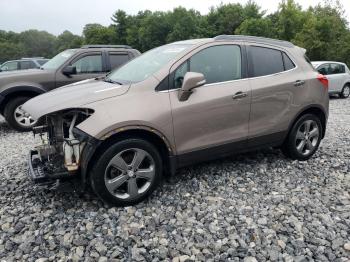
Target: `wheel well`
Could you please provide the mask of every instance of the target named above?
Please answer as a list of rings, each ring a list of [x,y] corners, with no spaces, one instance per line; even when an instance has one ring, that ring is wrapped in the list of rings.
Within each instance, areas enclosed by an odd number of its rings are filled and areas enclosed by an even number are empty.
[[[319,117],[320,121],[321,121],[322,129],[322,138],[324,138],[326,130],[326,116],[324,112],[319,108],[315,107],[311,107],[301,112],[295,119],[289,130],[289,132],[290,132],[292,128],[298,119],[302,116],[306,114],[313,114]]]
[[[3,114],[4,112],[4,110],[8,102],[12,99],[16,97],[22,97],[20,96],[29,97],[34,97],[38,95],[40,95],[41,94],[33,91],[15,91],[17,92],[13,92],[6,95],[4,101],[1,103],[0,108],[0,113]]]
[[[154,145],[158,150],[162,158],[163,162],[165,166],[164,170],[168,170],[170,163],[169,156],[171,152],[166,143],[160,136],[152,132],[146,130],[136,129],[126,130],[122,132],[115,134],[111,136],[105,140],[98,146],[90,159],[87,166],[87,170],[91,170],[95,160],[109,147],[113,144],[122,140],[130,138],[139,138],[147,141]]]

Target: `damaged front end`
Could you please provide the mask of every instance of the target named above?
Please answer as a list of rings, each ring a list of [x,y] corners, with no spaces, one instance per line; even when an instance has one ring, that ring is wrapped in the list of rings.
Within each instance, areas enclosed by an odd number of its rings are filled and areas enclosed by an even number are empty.
[[[48,184],[56,183],[60,180],[72,178],[78,175],[81,167],[82,153],[89,139],[90,138],[75,127],[87,119],[93,112],[91,109],[70,109],[70,110],[62,111],[54,113],[44,116],[44,125],[35,127],[33,129],[34,136],[38,136],[40,139],[40,145],[36,146],[34,150],[30,151],[29,160],[29,173],[35,183]]]

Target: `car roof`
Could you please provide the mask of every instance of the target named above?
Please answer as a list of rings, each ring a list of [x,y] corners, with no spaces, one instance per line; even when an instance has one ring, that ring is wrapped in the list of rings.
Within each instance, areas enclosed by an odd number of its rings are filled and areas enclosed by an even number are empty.
[[[319,65],[331,63],[337,64],[346,65],[346,64],[342,62],[332,61],[312,61],[311,63],[314,65]]]
[[[267,44],[282,47],[290,48],[294,48],[295,46],[293,43],[286,41],[268,38],[251,36],[239,35],[219,35],[212,38],[193,39],[189,40],[175,42],[170,44],[187,44],[192,45],[201,44],[206,42],[225,41],[247,42],[261,44]]]

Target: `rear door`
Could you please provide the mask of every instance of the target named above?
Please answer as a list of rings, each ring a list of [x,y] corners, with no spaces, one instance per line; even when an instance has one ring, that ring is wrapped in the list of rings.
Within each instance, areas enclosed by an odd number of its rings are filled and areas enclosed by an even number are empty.
[[[302,98],[307,96],[307,83],[305,74],[303,69],[297,67],[291,54],[284,49],[265,45],[248,44],[248,54],[250,82],[252,89],[252,99],[251,112],[249,126],[249,146],[261,146],[267,144],[278,142],[283,139],[290,122],[293,115],[296,115],[299,109],[299,105],[303,103]]]
[[[74,58],[66,65],[75,66],[77,71],[77,73],[69,76],[63,75],[62,70],[58,70],[56,74],[56,87],[64,86],[69,84],[87,79],[94,78],[105,75],[107,70],[104,62],[103,61],[102,52],[97,51],[95,52],[91,52],[83,53]]]
[[[345,66],[341,64],[336,63],[332,63],[330,64],[330,68],[332,75],[332,91],[339,92],[341,92],[348,76],[347,72],[346,74]]]

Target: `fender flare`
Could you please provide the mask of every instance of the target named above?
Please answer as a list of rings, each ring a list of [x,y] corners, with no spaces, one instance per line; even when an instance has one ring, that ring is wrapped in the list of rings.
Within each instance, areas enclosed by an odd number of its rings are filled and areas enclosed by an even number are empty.
[[[324,136],[326,132],[326,125],[328,117],[328,113],[326,111],[321,105],[317,104],[311,104],[304,107],[300,110],[298,112],[294,117],[290,123],[288,128],[287,131],[285,138],[284,136],[284,141],[288,135],[293,127],[294,124],[301,115],[308,110],[312,109],[316,109],[320,110],[324,114],[325,120],[325,125],[322,136],[324,137]]]
[[[39,94],[37,95],[47,92],[43,88],[38,86],[24,85],[17,85],[19,86],[14,86],[8,87],[5,89],[1,91],[0,95],[4,97],[13,93],[20,92],[31,92]]]

